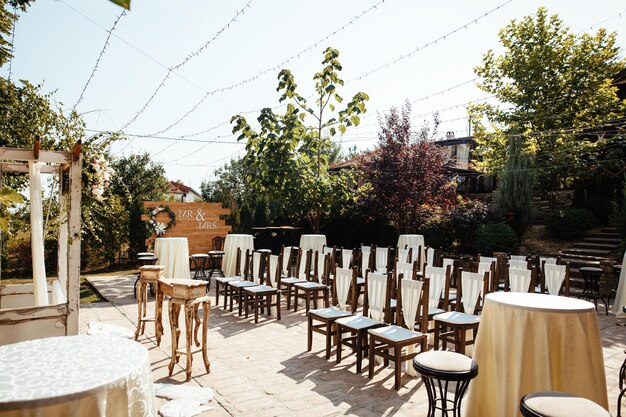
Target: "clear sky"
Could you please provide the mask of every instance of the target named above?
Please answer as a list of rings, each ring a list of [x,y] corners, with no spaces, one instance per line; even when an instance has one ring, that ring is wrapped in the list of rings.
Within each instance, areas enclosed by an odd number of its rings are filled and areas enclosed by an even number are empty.
[[[234,156],[243,154],[244,146],[236,141],[228,122],[232,115],[244,112],[252,121],[260,108],[279,105],[276,76],[282,67],[292,69],[304,97],[312,93],[312,75],[321,68],[322,52],[329,45],[339,50],[346,85],[338,91],[345,99],[362,90],[370,96],[362,126],[335,138],[345,147],[372,148],[376,142],[377,114],[407,101],[412,102],[415,129],[439,109],[441,121],[438,138],[449,131],[460,137],[468,134],[463,103],[483,99],[488,95],[475,88],[473,68],[487,49],[499,50],[497,32],[511,20],[534,13],[540,5],[559,15],[574,32],[595,31],[599,26],[618,32],[619,43],[624,49],[626,21],[626,3],[622,0],[544,0],[421,1],[413,0],[320,0],[312,1],[290,0],[132,0],[132,10],[119,20],[107,47],[77,109],[84,117],[90,130],[121,130],[128,134],[152,136],[114,144],[112,150],[117,155],[147,151],[166,168],[168,179],[179,180],[198,189],[202,179],[211,178],[213,171]],[[93,69],[110,30],[123,9],[106,0],[37,0],[20,18],[15,31],[15,57],[12,62],[12,77],[43,84],[43,91],[56,91],[55,98],[68,111],[75,105]],[[143,112],[136,117],[172,67],[185,63],[173,71]],[[1,70],[5,77],[9,72],[6,64]],[[184,60],[205,45],[198,55]]]

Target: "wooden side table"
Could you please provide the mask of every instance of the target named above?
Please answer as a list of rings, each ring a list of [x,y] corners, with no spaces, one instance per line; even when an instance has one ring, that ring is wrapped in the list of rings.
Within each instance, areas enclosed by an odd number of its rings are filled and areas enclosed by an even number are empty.
[[[144,265],[139,268],[139,277],[135,284],[135,291],[137,296],[138,314],[137,326],[135,334],[135,340],[137,340],[140,334],[144,335],[146,322],[155,322],[155,332],[157,336],[157,343],[160,343],[159,330],[159,322],[160,320],[158,303],[159,295],[158,280],[163,277],[164,265]],[[155,307],[155,317],[146,317],[147,305],[147,290],[149,284],[154,288],[157,305]]]
[[[207,352],[207,341],[208,324],[210,317],[210,300],[206,293],[206,286],[204,282],[188,279],[164,279],[159,279],[159,298],[157,303],[158,319],[157,327],[162,331],[161,315],[163,298],[166,295],[171,297],[168,306],[168,314],[170,322],[172,345],[172,352],[168,375],[172,375],[174,366],[178,361],[182,353],[186,355],[186,382],[191,379],[193,354],[201,351],[206,371],[210,373],[210,365]],[[181,308],[185,311],[185,325],[186,347],[178,349],[178,342],[180,335],[180,330],[178,326],[178,321]],[[198,331],[201,324],[199,313],[199,306],[203,306],[202,339],[198,341]],[[192,350],[193,341],[199,349]],[[156,340],[160,341],[159,333]]]

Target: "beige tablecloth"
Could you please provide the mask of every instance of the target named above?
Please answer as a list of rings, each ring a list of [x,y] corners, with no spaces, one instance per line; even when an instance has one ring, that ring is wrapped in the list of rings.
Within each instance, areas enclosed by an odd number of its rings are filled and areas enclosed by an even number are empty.
[[[619,318],[626,318],[626,313],[623,312],[623,307],[626,306],[626,252],[623,257],[623,261],[618,283],[617,292],[615,296],[611,312],[614,315]]]
[[[479,375],[471,382],[465,409],[465,417],[504,417],[521,416],[519,409],[520,400],[524,395],[537,391],[562,391],[589,399],[608,409],[606,382],[600,335],[594,304],[581,300],[540,294],[498,292],[487,295],[474,350],[474,360],[478,363]]]
[[[231,277],[235,275],[236,270],[237,248],[241,248],[242,252],[242,256],[244,256],[246,250],[254,250],[254,239],[252,235],[242,234],[228,234],[225,239],[224,246],[224,252],[225,252],[222,264],[222,268],[226,277]]]
[[[322,252],[323,248],[327,243],[326,236],[324,235],[310,234],[300,236],[300,242],[299,247],[305,251],[311,249],[315,252],[315,251]]]
[[[127,416],[132,417],[156,416],[155,402],[150,363],[146,348],[139,343],[123,338],[107,336],[65,336],[39,339],[0,346],[0,417],[44,416],[49,417],[82,416],[107,417]]]
[[[170,237],[172,238],[157,238],[155,242],[154,252],[158,260],[158,265],[164,265],[164,278],[173,278],[190,279],[189,255],[188,242],[187,238]]]

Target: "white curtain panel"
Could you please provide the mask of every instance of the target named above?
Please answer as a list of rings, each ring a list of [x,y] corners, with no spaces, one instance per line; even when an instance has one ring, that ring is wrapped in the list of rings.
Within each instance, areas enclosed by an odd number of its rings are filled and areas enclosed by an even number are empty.
[[[400,274],[402,274],[404,279],[408,279],[411,280],[413,276],[413,264],[411,263],[396,262],[395,268],[396,270],[396,276],[400,277]]]
[[[381,273],[387,273],[388,257],[388,248],[384,248],[376,248],[375,263],[376,272]]]
[[[461,275],[462,285],[462,302],[466,314],[474,314],[479,295],[480,295],[483,288],[484,278],[484,274],[463,271]]]
[[[522,255],[510,255],[510,260],[519,261],[526,261],[526,256]]]
[[[419,304],[423,283],[423,281],[420,281],[408,279],[401,279],[402,293],[402,310],[406,324],[409,330],[414,330],[416,314]],[[417,373],[410,362],[407,362],[406,370],[409,375],[413,376],[417,376]],[[406,348],[409,355],[415,351],[415,345],[411,345]]]
[[[518,261],[520,260],[510,260],[509,263],[509,268],[512,269],[528,269],[528,265],[526,261],[524,260]]]
[[[341,251],[342,263],[342,267],[345,268],[349,268],[353,265],[352,264],[353,251],[349,249],[342,249]]]
[[[347,300],[350,288],[352,278],[353,270],[348,268],[337,268],[335,277],[334,282],[336,289],[339,306],[343,311],[347,310],[348,305]]]
[[[258,283],[256,284],[261,284],[261,278],[262,274],[260,273],[261,261],[261,256],[262,254],[258,252],[254,252],[253,255],[252,260],[252,264],[253,268],[252,273],[253,282]]]
[[[369,310],[369,316],[373,319],[382,322],[384,318],[385,297],[387,288],[387,276],[383,274],[369,272],[367,279]]]
[[[34,298],[34,306],[43,306],[49,304],[47,288],[44,254],[43,223],[42,193],[41,190],[41,168],[46,164],[39,162],[35,162],[29,161],[29,168],[30,210],[31,232],[31,247],[33,276]]]
[[[531,270],[525,269],[521,269],[509,268],[509,284],[511,292],[528,292],[531,282]]]
[[[287,277],[290,275],[291,269],[291,263],[292,247],[285,247],[283,252],[282,267],[282,272],[281,272],[283,276]]]
[[[425,277],[430,279],[429,286],[429,308],[437,308],[438,305],[445,287],[446,271],[443,267],[437,267],[427,266],[425,272]]]
[[[566,266],[546,263],[544,271],[545,279],[545,283],[547,287],[549,294],[554,295],[559,295],[559,292],[565,278],[566,270]]]

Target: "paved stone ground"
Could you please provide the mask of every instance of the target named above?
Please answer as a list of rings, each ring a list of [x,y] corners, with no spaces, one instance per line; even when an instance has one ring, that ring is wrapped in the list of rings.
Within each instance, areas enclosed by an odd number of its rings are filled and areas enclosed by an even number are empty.
[[[296,313],[283,311],[282,321],[262,317],[256,326],[252,317],[247,320],[215,306],[213,296],[208,341],[208,352],[211,363],[211,373],[205,372],[200,352],[194,355],[192,379],[189,384],[210,387],[216,392],[215,398],[210,405],[215,408],[200,416],[334,416],[343,415],[364,417],[377,416],[425,416],[427,412],[427,398],[425,389],[419,379],[404,375],[402,380],[403,386],[397,393],[393,388],[393,369],[378,366],[374,379],[368,379],[366,369],[360,374],[356,374],[355,357],[346,350],[341,364],[335,364],[334,355],[329,361],[324,358],[324,337],[314,334],[313,351],[306,352],[306,320],[303,308]],[[137,309],[132,289],[135,276],[89,276],[88,279],[108,301],[81,306],[80,315],[81,334],[86,332],[89,321],[101,321],[135,330]],[[618,391],[618,372],[625,356],[623,351],[626,346],[626,327],[616,326],[613,317],[599,310],[598,317],[603,343],[610,411],[615,416]],[[184,357],[174,370],[172,377],[167,376],[171,347],[169,323],[164,319],[165,332],[160,347],[155,346],[154,327],[150,322],[146,326],[146,334],[138,339],[149,350],[154,382],[184,383]],[[154,302],[151,297],[147,311],[153,312]],[[159,399],[158,405],[165,403]]]

